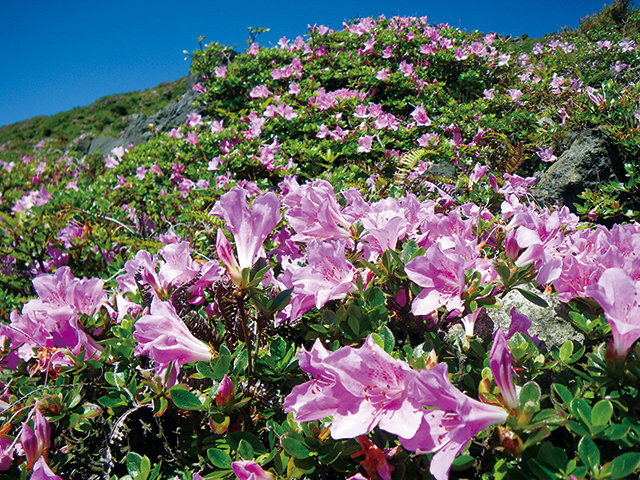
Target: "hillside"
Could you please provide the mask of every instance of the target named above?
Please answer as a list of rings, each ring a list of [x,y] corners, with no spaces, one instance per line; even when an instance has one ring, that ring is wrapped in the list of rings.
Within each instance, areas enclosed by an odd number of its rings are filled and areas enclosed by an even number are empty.
[[[640,217],[640,10],[620,0],[582,21],[580,28],[538,38],[504,38],[490,32],[465,32],[421,17],[367,18],[346,22],[338,32],[318,25],[269,49],[259,45],[259,37],[242,54],[213,42],[192,53],[191,76],[144,91],[106,97],[89,106],[4,127],[0,131],[0,305],[4,391],[0,396],[0,478],[139,479],[310,478],[606,479],[629,478],[640,469],[639,359]]]

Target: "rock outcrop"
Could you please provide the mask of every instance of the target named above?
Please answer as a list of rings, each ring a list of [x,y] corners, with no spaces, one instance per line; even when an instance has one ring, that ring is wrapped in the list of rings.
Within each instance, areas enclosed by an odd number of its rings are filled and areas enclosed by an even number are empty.
[[[115,138],[110,136],[95,138],[91,141],[87,153],[99,152],[104,155],[108,154],[110,150],[118,146],[122,146],[126,148],[130,145],[136,146],[149,140],[152,136],[154,131],[167,132],[173,128],[178,127],[186,123],[187,115],[194,112],[200,113],[199,109],[193,105],[195,101],[200,94],[192,89],[196,81],[196,76],[189,76],[187,80],[187,90],[182,98],[169,104],[155,114],[148,116],[141,114],[134,114],[129,117],[129,125],[121,137]]]
[[[580,203],[578,196],[587,188],[595,189],[601,184],[605,184],[615,180],[623,181],[625,177],[625,170],[619,155],[612,144],[600,130],[594,129],[586,129],[577,133],[569,149],[562,154],[540,177],[531,190],[541,203],[549,205],[565,205],[575,213],[574,203]]]

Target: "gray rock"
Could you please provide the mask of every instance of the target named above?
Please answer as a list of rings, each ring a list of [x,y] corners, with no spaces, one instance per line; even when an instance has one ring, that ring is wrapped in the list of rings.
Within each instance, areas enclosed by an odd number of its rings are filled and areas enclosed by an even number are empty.
[[[107,136],[93,139],[87,153],[99,152],[103,155],[107,155],[111,149],[121,145],[126,148],[130,145],[136,146],[149,140],[152,136],[154,131],[167,132],[173,128],[178,127],[186,123],[187,115],[194,112],[201,113],[202,109],[192,105],[200,94],[188,87],[186,92],[182,98],[167,105],[161,110],[152,115],[134,114],[129,117],[129,124],[123,135],[117,138]],[[188,78],[187,85],[195,85],[195,80]]]
[[[543,296],[544,300],[548,303],[548,307],[540,307],[530,302],[519,292],[515,290],[510,292],[502,299],[503,307],[498,309],[487,309],[485,318],[478,317],[475,327],[475,336],[484,337],[490,334],[498,328],[502,328],[507,333],[511,322],[510,309],[515,308],[518,313],[526,315],[532,323],[528,331],[529,335],[537,337],[541,342],[540,347],[541,351],[550,350],[554,347],[560,347],[566,340],[574,340],[580,343],[584,343],[584,336],[573,328],[568,320],[567,309],[566,305],[549,296]],[[464,328],[460,325],[456,325],[449,330],[449,335],[464,339]],[[539,292],[535,292],[538,296],[542,296]],[[529,287],[519,287],[527,289]]]
[[[567,340],[575,340],[581,343],[584,342],[584,336],[573,328],[566,318],[566,310],[563,304],[554,298],[547,296],[543,296],[549,307],[540,307],[530,302],[519,292],[514,290],[508,293],[503,299],[503,309],[488,310],[489,315],[495,323],[507,331],[511,322],[510,310],[515,307],[517,312],[526,315],[532,323],[528,333],[539,338],[549,350],[555,346],[559,347]],[[540,292],[535,292],[540,296]]]
[[[582,203],[577,196],[587,188],[596,188],[601,184],[616,180],[624,180],[625,172],[619,156],[612,144],[601,131],[587,129],[578,133],[569,148],[540,176],[538,181],[530,191],[543,203],[549,205],[565,205],[575,213],[574,203]]]

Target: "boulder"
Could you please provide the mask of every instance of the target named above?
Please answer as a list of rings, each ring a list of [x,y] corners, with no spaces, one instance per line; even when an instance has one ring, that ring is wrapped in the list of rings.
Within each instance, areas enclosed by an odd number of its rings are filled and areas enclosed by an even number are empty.
[[[480,315],[476,321],[474,332],[475,336],[483,338],[493,333],[498,327],[508,332],[511,321],[510,309],[515,308],[516,312],[526,315],[532,323],[528,331],[529,335],[537,337],[541,342],[540,351],[548,351],[555,347],[560,347],[566,340],[574,340],[580,343],[584,342],[583,334],[574,329],[568,319],[568,307],[554,298],[542,294],[527,287],[520,287],[528,290],[544,298],[548,305],[547,307],[540,307],[527,300],[517,289],[510,292],[502,299],[503,306],[498,309],[487,309],[485,315]],[[449,331],[449,336],[464,338],[464,328],[460,325],[455,325]]]
[[[625,171],[618,153],[612,144],[600,130],[594,129],[586,129],[577,133],[570,146],[539,178],[537,183],[531,189],[532,193],[543,203],[549,205],[565,205],[575,213],[574,203],[582,203],[578,196],[587,188],[595,189],[601,184],[616,180],[624,181]]]

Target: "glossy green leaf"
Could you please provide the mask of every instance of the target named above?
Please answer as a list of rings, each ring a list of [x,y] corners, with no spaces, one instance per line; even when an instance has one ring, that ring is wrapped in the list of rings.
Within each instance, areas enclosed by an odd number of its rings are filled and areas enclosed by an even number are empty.
[[[565,405],[568,407],[573,399],[573,395],[571,393],[568,388],[563,385],[555,383],[554,382],[553,387],[556,392],[560,397]]]
[[[284,437],[281,442],[282,446],[287,453],[293,457],[301,459],[308,458],[311,453],[307,446],[297,440],[290,437]]]
[[[240,456],[246,460],[253,460],[254,456],[254,449],[248,441],[241,439],[238,446],[238,452]]]
[[[623,479],[634,473],[640,465],[640,453],[634,452],[629,452],[621,455],[612,460],[602,471],[599,478],[606,478],[613,480]]]
[[[524,410],[527,404],[535,406],[534,407],[537,411],[540,407],[540,395],[541,397],[540,387],[534,382],[527,382],[522,388],[520,392],[519,397],[520,408]]]
[[[613,408],[611,402],[605,399],[604,399],[595,404],[591,412],[591,421],[592,425],[597,426],[601,426],[605,425],[609,422],[612,417],[613,413]]]
[[[592,470],[594,471],[600,467],[600,453],[598,448],[594,442],[590,437],[583,437],[580,441],[578,445],[578,453],[582,462]]]
[[[542,307],[548,307],[548,305],[546,301],[542,298],[535,294],[526,290],[519,288],[515,288],[515,290],[519,291],[527,300],[536,305]]]
[[[222,450],[214,448],[207,449],[207,456],[210,461],[215,467],[223,469],[231,469],[232,465],[232,459],[230,455],[226,452]]]
[[[170,395],[173,402],[177,407],[186,410],[197,410],[203,408],[202,402],[192,393],[179,386],[178,387],[174,387],[169,390]]]

